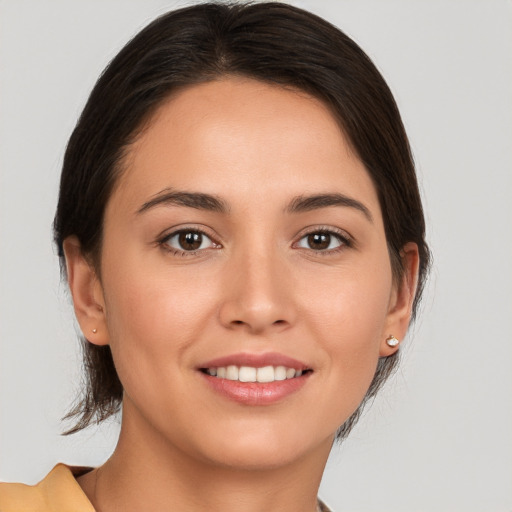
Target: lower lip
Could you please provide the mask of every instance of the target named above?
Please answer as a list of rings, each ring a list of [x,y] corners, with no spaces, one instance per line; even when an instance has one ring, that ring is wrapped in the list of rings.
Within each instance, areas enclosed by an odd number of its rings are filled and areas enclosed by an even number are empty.
[[[269,405],[277,402],[299,391],[305,385],[310,375],[310,371],[299,377],[267,383],[249,382],[243,382],[215,377],[202,373],[202,375],[208,384],[214,391],[231,400],[240,403],[248,405]]]

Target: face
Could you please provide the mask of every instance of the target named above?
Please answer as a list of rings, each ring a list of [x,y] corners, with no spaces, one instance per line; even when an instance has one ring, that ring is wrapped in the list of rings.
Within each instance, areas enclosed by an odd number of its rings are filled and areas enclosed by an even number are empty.
[[[106,209],[101,264],[101,282],[94,291],[104,323],[89,339],[96,344],[109,343],[125,391],[123,420],[137,426],[132,432],[155,432],[170,445],[196,459],[221,464],[256,467],[287,463],[330,446],[337,428],[354,412],[369,387],[380,355],[392,353],[383,340],[390,334],[404,335],[404,322],[399,290],[394,287],[380,207],[373,183],[328,109],[317,98],[247,79],[226,79],[187,88],[162,105],[137,141],[130,148],[123,173]]]

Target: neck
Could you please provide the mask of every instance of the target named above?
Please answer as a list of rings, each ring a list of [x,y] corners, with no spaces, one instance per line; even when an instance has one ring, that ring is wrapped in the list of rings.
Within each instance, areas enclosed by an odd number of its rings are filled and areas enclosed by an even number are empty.
[[[294,461],[270,467],[229,467],[195,457],[171,444],[158,433],[145,431],[143,436],[137,426],[137,422],[124,415],[119,442],[113,455],[103,466],[79,479],[80,484],[98,512],[151,510],[155,512],[174,510],[201,511],[211,510],[255,512],[291,511],[296,512],[316,512],[317,494],[322,474],[333,439],[327,439],[320,447]]]

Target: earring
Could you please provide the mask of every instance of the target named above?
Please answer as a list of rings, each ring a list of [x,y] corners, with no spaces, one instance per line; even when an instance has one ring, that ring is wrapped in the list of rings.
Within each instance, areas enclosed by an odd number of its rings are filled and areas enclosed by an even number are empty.
[[[93,330],[92,328],[92,333],[95,334],[97,333],[97,329],[95,327]]]
[[[386,343],[389,347],[394,348],[398,346],[400,342],[397,338],[392,335],[391,335],[386,339]]]

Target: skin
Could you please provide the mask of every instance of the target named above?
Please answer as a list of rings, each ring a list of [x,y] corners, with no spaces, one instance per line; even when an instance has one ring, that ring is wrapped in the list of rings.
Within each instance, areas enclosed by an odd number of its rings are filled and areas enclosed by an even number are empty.
[[[182,90],[160,107],[127,155],[124,172],[106,208],[100,279],[71,236],[65,244],[70,286],[80,326],[91,343],[111,346],[116,366],[125,390],[121,436],[113,456],[102,467],[78,479],[97,511],[178,510],[313,511],[320,480],[337,428],[354,412],[369,387],[379,358],[394,352],[384,341],[390,333],[402,339],[409,323],[419,256],[415,244],[404,246],[405,277],[399,282],[393,279],[379,203],[372,181],[325,104],[305,94],[242,78],[227,78]],[[302,361],[313,370],[302,389],[273,404],[258,406],[236,403],[210,389],[197,367],[208,360],[241,352],[255,354],[278,352]],[[215,195],[227,208],[222,212],[165,203],[142,207],[169,190]],[[318,194],[342,194],[363,204],[368,214],[353,206],[336,205],[295,212],[289,211],[294,198]],[[199,251],[179,252],[177,237],[162,240],[180,228],[207,234]],[[308,246],[307,234],[331,231],[328,249]]]

